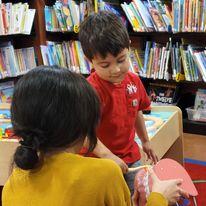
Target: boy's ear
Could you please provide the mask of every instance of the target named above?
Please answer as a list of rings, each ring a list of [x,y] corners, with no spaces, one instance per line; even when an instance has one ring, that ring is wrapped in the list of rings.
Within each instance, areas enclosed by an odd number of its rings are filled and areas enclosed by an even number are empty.
[[[91,73],[95,71],[92,61],[90,60],[85,56],[84,56],[87,61],[88,61],[91,66]]]
[[[129,40],[130,46],[131,44],[131,40]]]

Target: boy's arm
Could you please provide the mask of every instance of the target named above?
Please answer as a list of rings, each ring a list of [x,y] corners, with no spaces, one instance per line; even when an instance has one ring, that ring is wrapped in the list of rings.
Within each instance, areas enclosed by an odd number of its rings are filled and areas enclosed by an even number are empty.
[[[155,163],[157,163],[158,159],[155,153],[151,147],[150,143],[146,129],[144,118],[142,112],[143,111],[138,111],[135,123],[135,126],[136,132],[142,143],[143,150],[147,155],[148,159],[150,159]]]
[[[103,158],[110,159],[114,161],[119,165],[122,170],[122,171],[124,174],[127,173],[128,169],[128,167],[126,163],[120,158],[111,152],[97,137],[97,144],[93,151],[91,152],[94,154],[98,157]],[[87,140],[84,144],[84,146],[86,146],[87,148],[88,142]]]

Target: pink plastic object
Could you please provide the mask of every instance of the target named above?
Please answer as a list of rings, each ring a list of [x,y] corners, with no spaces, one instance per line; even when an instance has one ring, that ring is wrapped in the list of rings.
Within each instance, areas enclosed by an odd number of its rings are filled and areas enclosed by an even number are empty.
[[[198,194],[198,193],[190,177],[185,169],[177,162],[171,159],[163,159],[159,161],[153,168],[154,171],[160,180],[177,179],[182,179],[183,181],[180,187],[186,191],[189,195],[193,196],[197,196]]]
[[[180,187],[186,191],[189,195],[193,196],[197,196],[199,194],[198,193],[190,177],[185,169],[177,162],[171,159],[162,159],[152,168],[160,180],[177,179],[182,179],[183,181],[181,186]],[[139,169],[135,177],[134,186],[134,192],[133,196],[134,206],[145,206],[147,202],[147,198],[149,195],[151,191],[152,185],[152,180],[147,169]]]

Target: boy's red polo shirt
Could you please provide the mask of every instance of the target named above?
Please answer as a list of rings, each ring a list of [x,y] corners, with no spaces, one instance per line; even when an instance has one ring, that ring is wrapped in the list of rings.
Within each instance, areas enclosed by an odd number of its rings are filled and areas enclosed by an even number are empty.
[[[94,72],[89,76],[88,80],[90,83],[96,90],[100,98],[102,111],[100,124],[97,130],[97,136],[108,149],[110,149],[113,153],[121,158],[127,163],[132,163],[140,159],[140,154],[139,149],[137,144],[134,140],[135,134],[135,119],[138,111],[146,108],[150,105],[150,101],[140,79],[136,74],[129,72],[128,73],[125,78],[120,84],[116,85],[102,79]]]

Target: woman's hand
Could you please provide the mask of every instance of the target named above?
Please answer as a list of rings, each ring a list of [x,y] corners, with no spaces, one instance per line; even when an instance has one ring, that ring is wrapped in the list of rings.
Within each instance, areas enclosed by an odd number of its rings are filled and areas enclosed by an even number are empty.
[[[161,181],[156,175],[152,169],[149,170],[152,179],[153,181],[152,192],[154,192],[161,193],[167,200],[169,204],[170,205],[174,204],[179,200],[181,196],[183,196],[187,198],[189,197],[188,193],[187,193],[182,189],[179,187],[182,183],[182,180],[180,179],[167,180]]]

